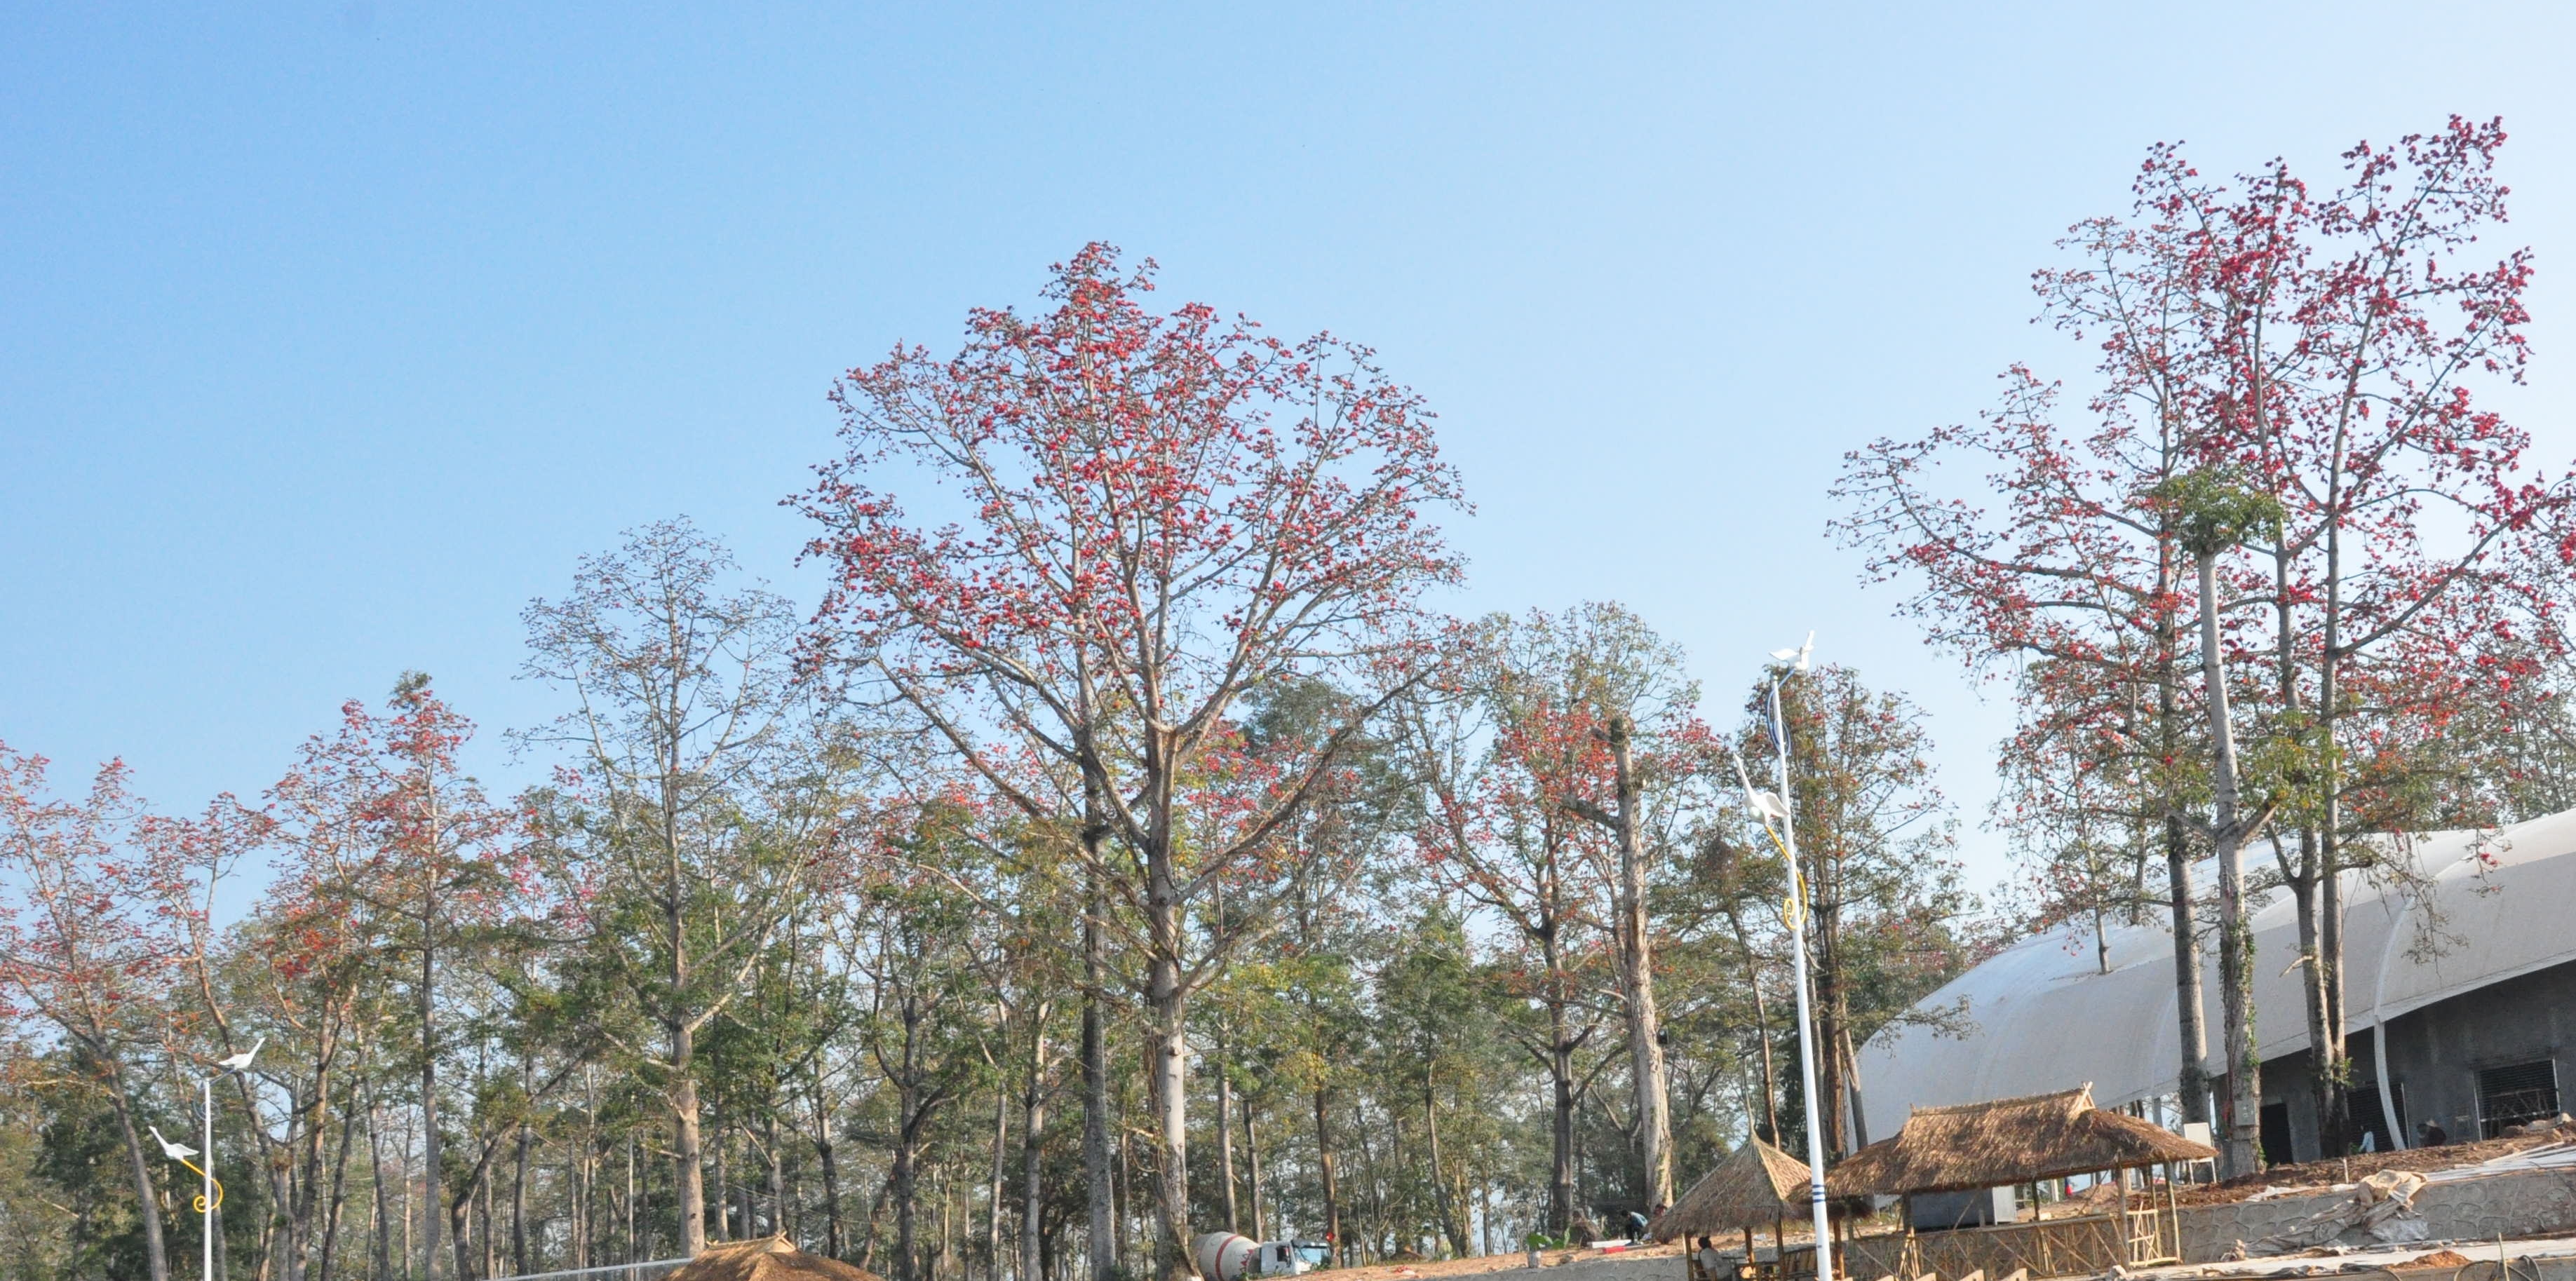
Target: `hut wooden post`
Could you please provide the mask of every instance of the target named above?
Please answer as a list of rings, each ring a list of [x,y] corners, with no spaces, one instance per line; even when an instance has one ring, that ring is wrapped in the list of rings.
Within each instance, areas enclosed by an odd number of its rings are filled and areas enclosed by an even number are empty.
[[[2122,1266],[2131,1266],[2138,1262],[2130,1216],[2129,1203],[2128,1170],[2121,1169],[2113,1171],[2114,1178],[2118,1180],[2119,1198],[2116,1239],[2119,1243],[2119,1261]]]
[[[2167,1253],[2178,1259],[2182,1257],[2178,1203],[2175,1185],[2177,1172],[2174,1163],[2168,1162],[2164,1165],[2166,1198],[2166,1230],[2169,1234],[2170,1244]]]

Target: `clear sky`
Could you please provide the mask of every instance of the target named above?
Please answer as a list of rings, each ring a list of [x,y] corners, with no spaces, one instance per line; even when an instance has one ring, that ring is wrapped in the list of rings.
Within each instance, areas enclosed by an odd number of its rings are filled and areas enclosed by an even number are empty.
[[[1722,720],[1768,649],[1799,640],[1926,705],[1979,882],[2003,874],[1999,839],[1979,831],[2006,709],[1920,640],[1825,536],[1825,490],[1846,448],[1973,415],[2012,359],[2079,377],[2085,353],[2031,324],[2027,276],[2069,222],[2126,208],[2128,177],[2149,142],[2184,138],[2205,170],[2232,171],[2280,154],[2322,179],[2349,144],[2501,113],[2519,238],[2539,251],[2534,387],[2510,401],[2554,460],[2576,457],[2564,263],[2576,258],[2576,119],[2569,10],[2555,5],[1738,5],[608,6],[380,2],[220,6],[8,5],[0,61],[0,741],[57,758],[66,783],[119,754],[163,807],[193,808],[223,788],[255,795],[349,695],[380,701],[402,669],[423,668],[488,729],[478,768],[497,785],[519,780],[496,731],[549,716],[549,695],[518,680],[518,609],[631,524],[686,512],[783,588],[811,600],[799,521],[776,505],[832,447],[831,378],[903,339],[951,350],[968,306],[1033,302],[1047,265],[1097,237],[1162,261],[1166,300],[1202,299],[1292,334],[1323,326],[1364,341],[1431,400],[1480,510],[1452,528],[1474,562],[1460,611],[1623,599],[1686,647]]]

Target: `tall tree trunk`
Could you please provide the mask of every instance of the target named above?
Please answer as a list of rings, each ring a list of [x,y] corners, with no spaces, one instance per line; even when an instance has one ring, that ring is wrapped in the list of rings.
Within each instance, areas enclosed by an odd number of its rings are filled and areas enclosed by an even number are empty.
[[[1268,1237],[1265,1212],[1265,1187],[1256,1128],[1254,1100],[1249,1093],[1239,1096],[1247,1166],[1251,1236],[1257,1241],[1266,1241]]]
[[[2196,889],[2191,874],[2192,860],[2184,822],[2169,800],[2163,823],[2163,842],[2168,881],[2174,951],[2179,1059],[2177,1086],[2182,1115],[2187,1122],[2209,1123],[2211,1116],[2204,989]],[[2181,714],[2173,658],[2178,642],[2172,623],[2160,621],[2157,628],[2160,655],[2157,706],[2159,751],[2166,762],[2177,760],[2181,752]]]
[[[2201,610],[2202,665],[2211,727],[2213,754],[2213,840],[2217,853],[2220,905],[2220,959],[2225,1040],[2228,1052],[2229,1122],[2222,1151],[2225,1175],[2232,1177],[2260,1170],[2260,1064],[2254,1043],[2252,996],[2253,941],[2245,901],[2241,849],[2250,832],[2240,813],[2239,774],[2220,646],[2215,551],[2197,552]]]
[[[2321,923],[2325,874],[2319,832],[2312,821],[2301,826],[2296,840],[2296,859],[2281,858],[2284,881],[2292,893],[2298,930],[2302,1004],[2310,1046],[2310,1086],[2321,1159],[2340,1156],[2347,1152],[2343,1097],[2348,1080],[2340,1037],[2327,1032],[2331,1021]],[[2304,702],[2298,679],[2299,637],[2289,554],[2274,552],[2274,604],[2276,620],[2278,702],[2285,714],[2296,715]],[[2304,769],[2291,780],[2294,786],[2314,787],[2319,782]]]
[[[482,1202],[481,1215],[482,1277],[489,1278],[497,1275],[498,1255],[498,1240],[496,1232],[496,1181],[487,1165],[478,1178]]]
[[[1612,717],[1609,732],[1617,793],[1615,833],[1619,848],[1621,878],[1619,896],[1620,972],[1629,1038],[1639,1152],[1646,1175],[1650,1201],[1669,1204],[1672,1193],[1670,1113],[1660,1026],[1653,984],[1651,940],[1648,921],[1646,860],[1641,845],[1641,800],[1633,763],[1632,728],[1624,714]]]
[[[1847,1091],[1842,1053],[1844,1002],[1838,956],[1838,906],[1833,900],[1832,857],[1820,848],[1812,856],[1808,871],[1809,899],[1815,924],[1809,936],[1812,948],[1809,972],[1813,983],[1816,1032],[1818,1106],[1815,1113],[1823,1126],[1823,1150],[1835,1161],[1852,1151],[1850,1135],[1845,1126]],[[1809,844],[1820,847],[1825,843],[1816,839]]]
[[[2168,774],[2157,776],[2157,786],[2166,790],[2163,829],[2175,963],[2178,1058],[2177,1091],[2184,1121],[2208,1123],[2211,1119],[2205,1003],[2196,889],[2191,876],[2192,862],[2185,825],[2171,791],[2174,783]],[[2180,705],[2179,630],[2171,610],[2156,614],[2156,739],[2159,756],[2169,772],[2183,752],[2183,717]],[[2158,530],[2157,581],[2160,594],[2171,595],[2178,587],[2176,527],[2169,517]]]
[[[352,1152],[360,1097],[354,1081],[348,1088],[347,1102],[342,1111],[338,1143],[332,1165],[331,1181],[315,1272],[316,1281],[329,1281],[344,1214],[347,1169]]]
[[[1182,906],[1169,850],[1148,850],[1146,909],[1149,939],[1147,990],[1153,1038],[1147,1097],[1154,1119],[1156,1194],[1156,1275],[1163,1281],[1190,1281],[1196,1274],[1189,1241],[1186,1014],[1188,993],[1183,984],[1181,961],[1184,944]]]
[[[1336,1166],[1329,1119],[1329,1099],[1327,1090],[1319,1085],[1312,1094],[1319,1169],[1324,1206],[1326,1239],[1329,1251],[1328,1267],[1351,1267],[1350,1260],[1345,1256],[1340,1197],[1336,1177]]]
[[[517,1130],[511,1202],[511,1252],[512,1266],[515,1273],[524,1274],[531,1272],[526,1229],[526,1186],[532,1134],[528,1126],[522,1121]]]
[[[1437,1212],[1454,1257],[1465,1257],[1468,1252],[1466,1229],[1458,1202],[1453,1196],[1444,1168],[1439,1136],[1435,1080],[1431,1062],[1425,1059],[1422,1092],[1431,1183],[1434,1188]]]
[[[572,1177],[571,1260],[573,1269],[586,1269],[592,1266],[593,1243],[596,1238],[596,1141],[592,1126],[586,1125],[570,1171]]]
[[[1871,1142],[1852,1034],[1850,1017],[1847,1008],[1837,1024],[1839,1066],[1852,1150],[1856,1151]]]
[[[1032,1053],[1023,1091],[1022,1190],[1022,1216],[1019,1246],[1019,1281],[1040,1281],[1043,1276],[1043,1141],[1048,1102],[1044,1079],[1047,1050],[1045,1023],[1047,1008],[1043,1003],[1037,1008]]]
[[[916,1119],[917,1090],[908,1080],[898,1090],[898,1133],[890,1177],[896,1215],[896,1261],[894,1281],[916,1281],[918,1255],[916,1245],[916,1206],[918,1142]]]
[[[738,1232],[733,1219],[736,1212],[728,1158],[729,1150],[724,1114],[719,1112],[711,1128],[714,1136],[708,1151],[714,1171],[712,1206],[715,1218],[710,1231],[710,1241],[733,1240]]]
[[[684,913],[689,892],[680,845],[679,796],[683,783],[676,768],[676,744],[661,744],[661,772],[655,798],[660,811],[661,879],[658,904],[668,959],[664,979],[669,985],[663,1017],[669,1050],[667,1098],[672,1113],[675,1208],[679,1219],[679,1243],[683,1257],[694,1258],[706,1248],[705,1195],[699,1096],[694,1078],[694,1031],[685,1005],[692,975]],[[685,724],[685,715],[666,703],[659,711],[665,726]],[[676,677],[669,698],[677,698]]]
[[[474,1199],[483,1186],[482,1171],[477,1169],[463,1191],[445,1207],[431,1206],[426,1209],[432,1217],[443,1211],[447,1215],[455,1274],[459,1281],[468,1281],[476,1275],[473,1254],[474,1237],[472,1232]]]
[[[1003,1221],[1006,1192],[1008,1117],[1012,1101],[1007,1088],[997,1088],[995,1095],[995,1120],[986,1212],[985,1252],[990,1281],[1001,1281],[1003,1266]]]
[[[1084,983],[1082,994],[1081,1051],[1083,1085],[1084,1157],[1088,1219],[1088,1261],[1091,1281],[1116,1281],[1118,1272],[1116,1197],[1109,1132],[1109,1105],[1103,1001],[1105,959],[1099,919],[1106,906],[1095,883],[1087,897],[1083,929]],[[1084,833],[1095,866],[1105,829],[1098,817],[1098,802],[1094,799]]]
[[[835,1147],[829,1136],[828,1120],[820,1124],[814,1141],[824,1190],[827,1254],[836,1259],[845,1259],[845,1246],[840,1183]]]
[[[434,891],[424,910],[424,940],[421,955],[421,979],[417,999],[421,1051],[420,1086],[423,1141],[423,1232],[421,1244],[425,1281],[438,1281],[441,1264],[440,1237],[445,1206],[442,1173],[442,1149],[438,1116],[434,994],[436,950],[427,936],[435,927],[437,908]]]
[[[151,1168],[134,1122],[122,1064],[103,1053],[99,1055],[108,1070],[108,1095],[128,1157],[136,1199],[137,1218],[143,1231],[147,1266],[152,1281],[170,1281],[170,1270],[161,1226],[157,1189],[151,1176]]]
[[[673,1018],[666,1023],[669,1040],[671,1085],[668,1094],[673,1132],[673,1173],[681,1256],[693,1258],[704,1251],[707,1243],[700,1105],[694,1077],[694,1033],[683,1019]]]
[[[1218,1162],[1220,1168],[1225,1231],[1239,1234],[1242,1224],[1237,1190],[1232,1133],[1233,1097],[1229,1072],[1228,1046],[1224,1022],[1220,1017],[1215,1044],[1216,1060],[1213,1066],[1216,1091],[1215,1113]]]
[[[1562,1236],[1570,1229],[1575,1187],[1574,1120],[1576,1105],[1573,1058],[1580,1042],[1571,1029],[1569,1014],[1573,988],[1559,949],[1559,930],[1564,919],[1551,890],[1539,935],[1545,977],[1549,1032],[1546,1060],[1551,1086],[1551,1164],[1545,1227],[1550,1233]]]
[[[407,1178],[388,1179],[381,1139],[382,1112],[372,1086],[370,1085],[368,1117],[374,1211],[376,1221],[373,1242],[373,1281],[394,1281],[393,1252],[394,1218],[388,1196],[388,1182],[396,1182],[408,1187]]]
[[[1775,1071],[1771,1033],[1768,1026],[1767,1004],[1760,981],[1759,969],[1739,912],[1729,909],[1727,916],[1744,962],[1745,986],[1753,1001],[1758,1045],[1764,1123],[1767,1127],[1765,1141],[1778,1146],[1782,1141],[1778,1111],[1779,1092]],[[1571,1097],[1569,1092],[1566,1103],[1570,1125]]]
[[[1114,1255],[1119,1261],[1122,1275],[1131,1252],[1134,1213],[1135,1135],[1128,1121],[1132,1080],[1121,1080],[1114,1095],[1115,1110],[1110,1130],[1114,1137],[1113,1224],[1115,1232]],[[1140,1066],[1139,1077],[1147,1076]]]
[[[2348,1040],[2348,1024],[2345,1007],[2343,932],[2344,903],[2340,881],[2340,865],[2334,827],[2338,805],[2330,795],[2324,800],[2320,844],[2320,863],[2318,967],[2325,997],[2324,1036],[2333,1048],[2339,1069],[2334,1100],[2346,1149],[2357,1139],[2358,1129],[2351,1114],[2351,1089],[2354,1071]]]
[[[1573,1068],[1575,1045],[1567,1024],[1565,1003],[1561,995],[1550,999],[1551,1041],[1548,1058],[1552,1092],[1551,1131],[1551,1166],[1548,1207],[1548,1231],[1561,1236],[1569,1232],[1574,1206],[1575,1171],[1574,1122],[1577,1104]]]
[[[2340,697],[2344,638],[2341,585],[2341,535],[2345,519],[2347,454],[2344,433],[2339,426],[2331,453],[2332,469],[2324,510],[2327,516],[2323,539],[2325,587],[2323,598],[2316,719],[2322,758],[2318,826],[2321,897],[2317,964],[2324,1001],[2324,1035],[2338,1066],[2334,1112],[2348,1141],[2353,1131],[2349,1115],[2350,1066],[2347,1049],[2341,865],[2339,724],[2345,709]],[[2377,1082],[2383,1101],[2392,1099],[2390,1081]],[[2392,1146],[2404,1146],[2404,1136],[2391,1133]]]
[[[2299,875],[2283,878],[2292,895],[2300,955],[2293,965],[2299,971],[2303,1013],[2310,1044],[2311,1100],[2315,1110],[2320,1160],[2345,1155],[2341,1100],[2344,1070],[2338,1045],[2329,1044],[2328,1005],[2322,961],[2321,921],[2323,888],[2316,871],[2320,861],[2314,829],[2300,831]]]
[[[773,1105],[767,1109],[764,1120],[766,1191],[770,1208],[767,1228],[769,1233],[792,1233],[793,1229],[788,1220],[788,1211],[791,1199],[787,1183],[783,1148],[779,1140],[776,1099],[773,1093]]]

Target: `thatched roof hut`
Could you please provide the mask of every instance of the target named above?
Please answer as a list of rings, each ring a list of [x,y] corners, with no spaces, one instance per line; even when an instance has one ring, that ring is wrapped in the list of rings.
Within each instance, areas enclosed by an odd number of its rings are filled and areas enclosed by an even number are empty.
[[[1828,1173],[1828,1190],[1836,1196],[1917,1194],[2009,1186],[2075,1175],[2212,1158],[2216,1152],[2141,1119],[2094,1107],[2089,1084],[2072,1090],[2018,1098],[1913,1110],[1897,1135],[1856,1152]]]
[[[883,1281],[872,1272],[831,1258],[804,1253],[782,1235],[767,1239],[711,1245],[685,1266],[669,1274],[664,1281]]]
[[[1725,1234],[1807,1215],[1810,1171],[1804,1163],[1757,1137],[1753,1138],[1690,1187],[1649,1225],[1648,1236],[1656,1241]]]

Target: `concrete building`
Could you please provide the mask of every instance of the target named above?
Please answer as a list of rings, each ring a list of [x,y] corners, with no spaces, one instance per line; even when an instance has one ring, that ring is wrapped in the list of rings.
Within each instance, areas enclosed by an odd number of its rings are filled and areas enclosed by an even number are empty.
[[[2405,840],[2391,857],[2408,860],[2430,887],[2413,892],[2347,873],[2344,918],[2348,1030],[2356,1074],[2355,1112],[2376,1146],[2415,1145],[2418,1125],[2434,1121],[2455,1141],[2491,1135],[2511,1124],[2576,1105],[2560,1084],[2576,1088],[2576,810],[2492,831],[2434,833]],[[2042,1093],[2090,1082],[2102,1107],[2171,1098],[2179,1075],[2174,948],[2169,929],[2152,922],[2097,932],[2081,924],[2030,938],[1988,959],[1917,1006],[1912,1019],[1884,1030],[1861,1051],[1859,1073],[1865,1119],[1874,1138],[1893,1132],[1911,1108]],[[2255,912],[2257,1045],[2264,1062],[2262,1126],[2269,1160],[2310,1160],[2320,1155],[2307,1067],[2309,1060],[2294,911],[2286,893],[2277,893]],[[2204,1002],[2213,1077],[2222,1066],[2215,937],[2203,939]],[[2269,853],[2249,850],[2249,867]]]

